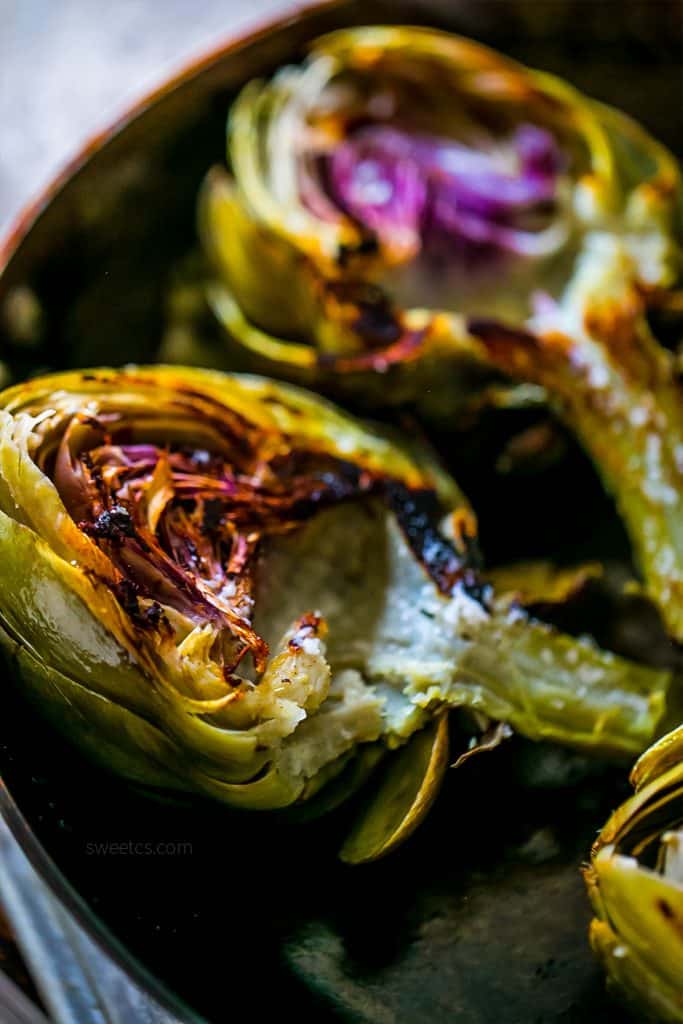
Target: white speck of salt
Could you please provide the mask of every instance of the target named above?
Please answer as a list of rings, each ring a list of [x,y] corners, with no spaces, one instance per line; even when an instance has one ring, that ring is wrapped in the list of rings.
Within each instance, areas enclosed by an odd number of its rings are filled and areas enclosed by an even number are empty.
[[[301,643],[301,647],[304,652],[309,655],[319,655],[322,653],[322,649],[320,639],[315,637],[305,637]]]

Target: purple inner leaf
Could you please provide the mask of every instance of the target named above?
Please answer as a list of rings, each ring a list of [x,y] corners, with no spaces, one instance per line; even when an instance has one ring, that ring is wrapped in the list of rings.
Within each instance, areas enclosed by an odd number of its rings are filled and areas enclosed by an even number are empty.
[[[478,150],[453,140],[407,132],[377,123],[359,128],[329,155],[326,174],[329,194],[339,207],[384,242],[412,255],[424,247],[442,248],[444,242],[488,247],[520,254],[534,251],[534,237],[549,224],[556,202],[560,155],[554,138],[542,128],[527,124],[520,125],[509,141],[495,150]]]

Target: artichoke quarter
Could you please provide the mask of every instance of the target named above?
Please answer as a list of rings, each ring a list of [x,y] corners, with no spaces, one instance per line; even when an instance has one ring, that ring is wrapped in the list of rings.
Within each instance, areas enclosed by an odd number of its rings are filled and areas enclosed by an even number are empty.
[[[640,753],[663,726],[669,674],[639,665],[555,631],[495,596],[476,572],[475,518],[454,482],[423,451],[354,420],[312,394],[266,379],[193,369],[132,367],[57,374],[20,384],[0,393],[0,638],[23,691],[60,730],[110,769],[144,785],[206,795],[245,808],[278,808],[306,800],[333,782],[345,797],[384,752],[403,745],[456,707],[486,733],[502,722],[532,738],[547,738],[608,754]],[[443,728],[438,725],[438,756],[420,740],[419,758],[435,787],[443,760]],[[417,779],[414,790],[418,807],[428,806]]]
[[[592,861],[585,874],[596,916],[590,928],[591,943],[607,969],[611,985],[651,1021],[683,1022],[683,728],[679,727],[650,748],[637,762],[631,778],[637,792],[613,814],[594,845]]]
[[[548,402],[576,434],[599,470],[628,528],[647,593],[658,604],[672,637],[683,639],[683,410],[677,361],[653,336],[651,319],[679,307],[681,180],[675,159],[635,122],[545,73],[533,71],[457,36],[411,27],[370,27],[337,31],[317,41],[303,66],[282,68],[269,83],[251,82],[234,103],[229,119],[228,158],[230,172],[212,170],[200,196],[200,230],[215,271],[206,288],[210,303],[232,338],[257,357],[260,368],[382,402],[413,400],[423,413],[451,418],[484,402]]]

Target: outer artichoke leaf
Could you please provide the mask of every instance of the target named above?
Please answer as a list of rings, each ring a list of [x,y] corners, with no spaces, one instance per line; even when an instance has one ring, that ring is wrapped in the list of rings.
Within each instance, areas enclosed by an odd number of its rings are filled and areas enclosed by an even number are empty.
[[[89,604],[81,596],[88,593],[88,581],[83,579],[79,569],[55,555],[34,532],[0,512],[0,546],[2,551],[3,581],[0,591],[0,622],[35,657],[65,676],[77,676],[94,681],[98,692],[137,713],[150,713],[154,703],[154,690],[132,661],[128,652],[91,612],[97,605],[97,591],[91,587]]]
[[[221,282],[212,280],[206,287],[207,300],[219,321],[226,329],[231,338],[254,355],[254,365],[262,372],[284,365],[288,367],[288,379],[301,383],[314,380],[316,375],[317,361],[315,351],[312,347],[293,343],[267,333],[247,319],[231,293]]]
[[[39,711],[70,741],[78,731],[78,744],[87,755],[113,773],[122,775],[132,781],[151,787],[182,789],[188,785],[187,771],[171,742],[161,731],[140,716],[48,666],[0,628],[0,644],[7,660],[21,678],[23,692]]]
[[[358,864],[376,860],[390,853],[410,836],[424,819],[431,807],[440,787],[448,762],[448,721],[446,713],[441,715],[429,725],[415,734],[401,750],[392,755],[378,784],[374,787],[370,800],[360,813],[340,851],[340,858],[348,864]]]
[[[92,693],[94,702],[104,698],[135,714],[164,722],[195,749],[194,758],[200,765],[206,757],[208,769],[218,770],[212,758],[225,762],[227,750],[235,782],[242,777],[254,775],[256,739],[247,735],[215,728],[196,715],[188,715],[181,695],[160,690],[154,676],[147,676],[92,611],[101,611],[99,590],[76,567],[60,559],[31,531],[0,512],[0,543],[3,553],[4,584],[0,592],[0,621],[15,640],[43,666],[42,675],[35,671],[36,678],[48,678],[52,672],[66,680],[74,678],[85,684],[84,695]]]
[[[421,311],[414,314],[415,328],[406,332],[390,350],[341,355],[322,354],[309,344],[301,344],[267,332],[248,318],[223,280],[213,276],[205,286],[207,302],[233,344],[237,344],[242,355],[249,353],[250,368],[259,373],[269,374],[350,399],[372,412],[380,406],[413,403],[432,420],[450,423],[456,406],[467,420],[490,408],[525,408],[546,403],[546,397],[543,388],[502,382],[486,363],[483,351],[456,318],[445,315],[434,317]]]
[[[42,714],[53,722],[66,737],[84,748],[87,754],[110,770],[154,786],[153,772],[138,767],[135,748],[140,747],[140,761],[144,765],[146,755],[159,751],[156,774],[172,788],[192,788],[193,775],[203,788],[214,788],[217,796],[224,790],[218,775],[222,772],[230,784],[241,785],[259,771],[268,760],[267,752],[257,753],[255,737],[213,727],[198,717],[179,712],[172,704],[150,699],[144,707],[145,697],[151,690],[151,683],[131,665],[125,685],[100,689],[100,680],[108,673],[104,663],[102,672],[85,680],[75,680],[55,665],[60,656],[47,662],[32,648],[0,625],[0,641],[29,697]],[[77,652],[72,652],[71,669],[78,670]],[[159,723],[154,725],[144,715]],[[101,732],[102,746],[97,742]]]
[[[203,769],[202,758],[188,757],[187,751],[153,724],[38,661],[26,650],[9,641],[9,649],[28,697],[45,716],[71,741],[77,733],[79,748],[108,771],[148,787],[200,793],[231,805],[251,809],[276,809],[289,806],[300,794],[302,785],[270,767],[255,779],[229,782]],[[249,771],[258,771],[262,758],[251,760]],[[6,635],[0,632],[0,642],[8,650]],[[210,766],[217,773],[221,767],[214,764]]]
[[[304,333],[316,314],[310,288],[306,286],[307,260],[285,241],[266,231],[250,219],[238,200],[234,184],[226,173],[216,167],[204,181],[199,204],[199,229],[204,246],[221,277],[231,282],[235,292],[240,295],[240,304],[245,316],[259,323],[264,330],[276,335],[283,333],[293,338]],[[285,354],[295,366],[310,367],[316,360],[314,347],[292,344]],[[268,267],[271,289],[268,303],[263,302],[262,267]]]

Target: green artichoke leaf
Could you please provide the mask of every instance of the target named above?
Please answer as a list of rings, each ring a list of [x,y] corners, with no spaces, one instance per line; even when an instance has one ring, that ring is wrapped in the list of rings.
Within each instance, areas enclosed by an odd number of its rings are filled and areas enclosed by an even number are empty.
[[[476,520],[460,489],[417,441],[362,424],[310,393],[265,379],[184,368],[132,367],[56,374],[17,385],[0,394],[0,624],[3,642],[20,685],[33,702],[65,735],[112,770],[140,783],[207,796],[241,808],[286,808],[303,801],[331,807],[356,789],[386,752],[402,748],[451,707],[476,712],[481,722],[500,721],[533,738],[548,738],[608,755],[639,754],[663,728],[670,674],[630,662],[536,622],[512,601],[498,602],[476,568]],[[418,786],[391,834],[407,835],[429,802]],[[438,773],[427,774],[429,800],[437,790]]]
[[[234,282],[234,289],[240,296],[240,307],[245,318],[262,323],[264,340],[268,337],[266,331],[274,335],[303,336],[316,311],[311,296],[311,290],[305,281],[306,261],[280,239],[262,229],[257,222],[250,219],[240,202],[234,182],[224,170],[215,167],[207,177],[200,196],[199,215],[200,231],[213,260],[227,279]],[[291,345],[287,355],[294,365],[315,366],[315,349],[309,345]],[[260,278],[253,270],[257,266],[273,268],[272,289],[267,309],[263,309],[263,293]]]
[[[380,784],[375,787],[371,799],[357,819],[340,852],[340,858],[348,864],[359,864],[375,860],[387,855],[413,833],[428,813],[438,792],[448,764],[448,716],[443,712],[428,726],[414,735],[403,748],[392,756]]]
[[[683,800],[683,729],[679,728],[663,738],[642,756],[631,774],[637,793],[613,814],[594,845],[591,863],[584,873],[596,916],[590,928],[591,944],[606,968],[610,983],[617,992],[651,1021],[683,1021]]]
[[[0,628],[0,644],[7,660],[21,679],[23,692],[44,717],[48,718],[65,736],[72,736],[77,730],[79,747],[95,760],[105,762],[112,772],[120,774],[130,780],[152,788],[182,790],[186,787],[186,776],[176,750],[163,733],[145,719],[99,693],[66,676],[35,655],[31,650]],[[178,775],[172,771],[177,763]]]

